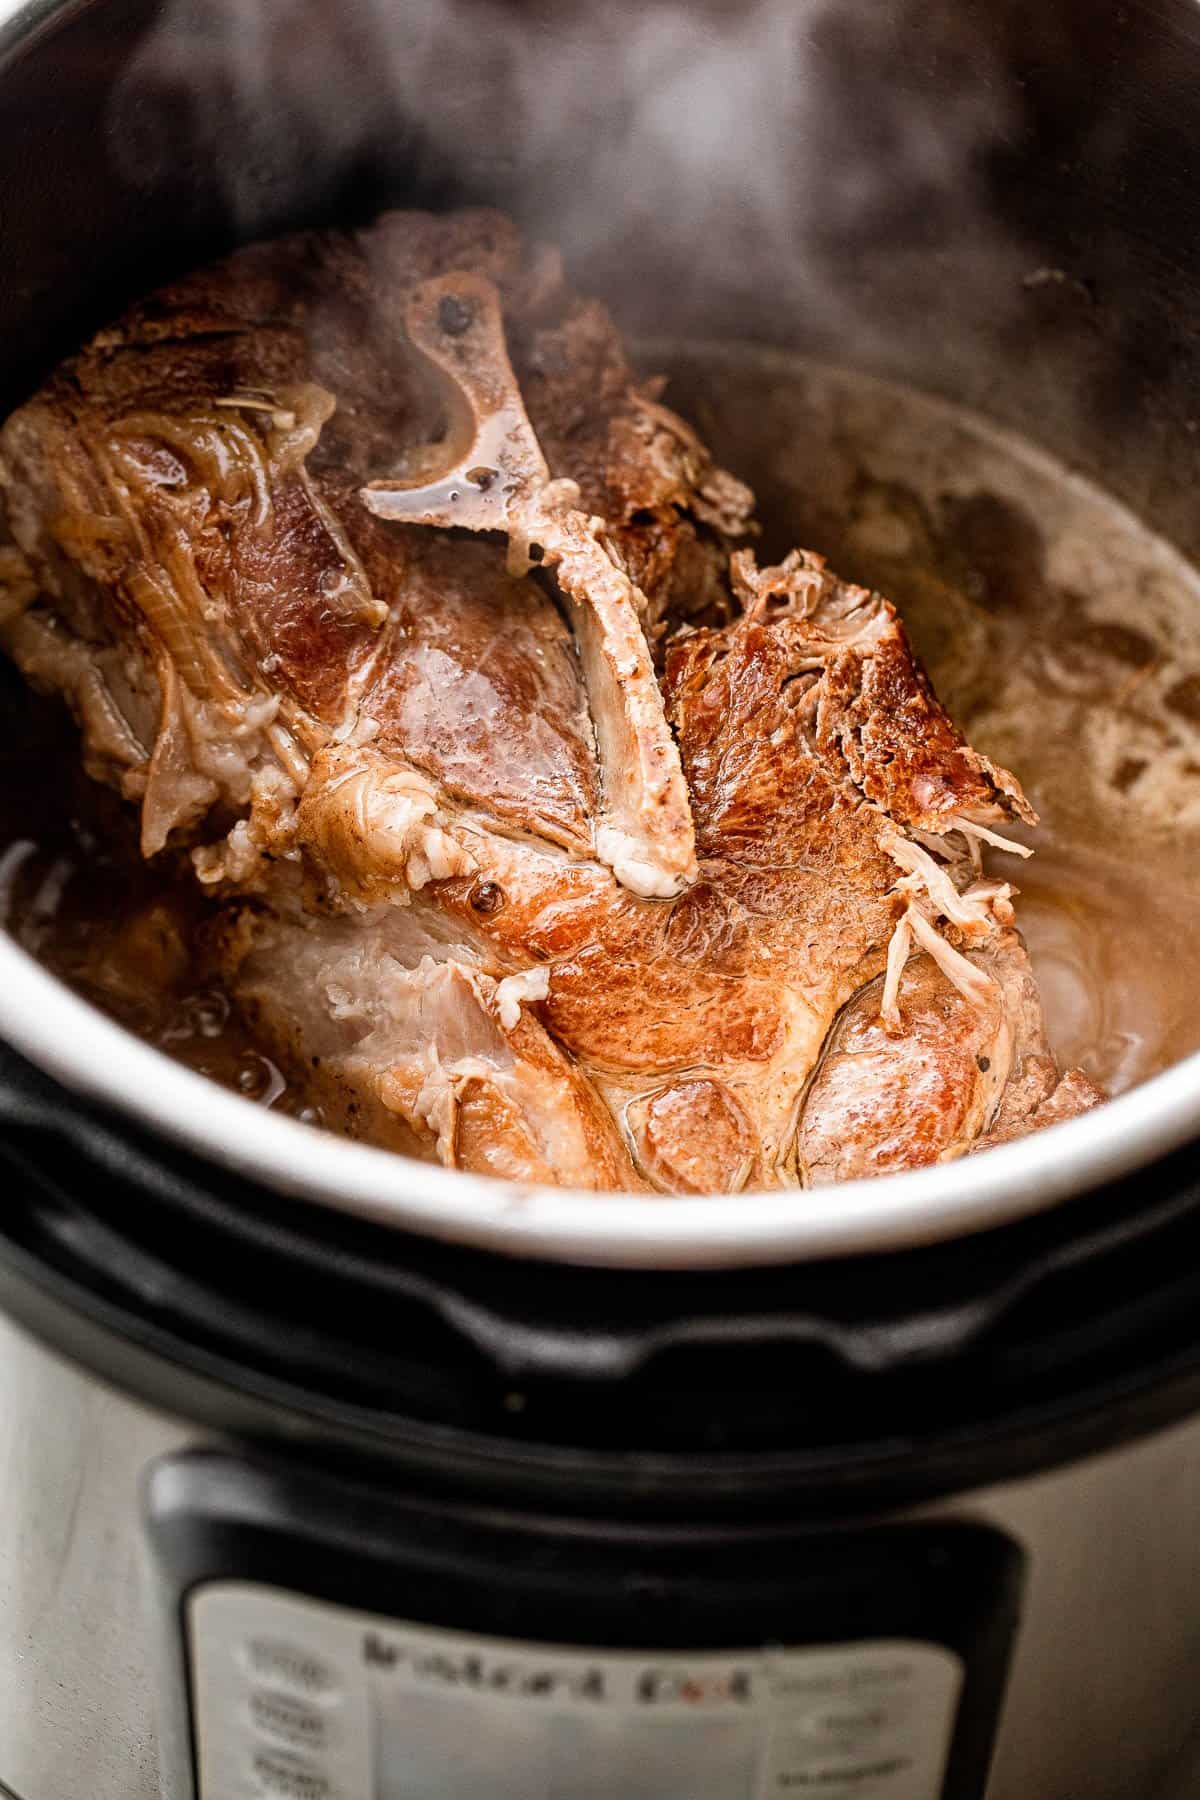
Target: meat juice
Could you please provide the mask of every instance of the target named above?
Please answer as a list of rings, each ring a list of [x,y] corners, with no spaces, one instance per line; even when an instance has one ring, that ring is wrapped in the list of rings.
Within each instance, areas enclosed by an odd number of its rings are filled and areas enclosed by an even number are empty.
[[[977,748],[1016,770],[1041,817],[1028,863],[990,851],[991,867],[1020,888],[1019,921],[1032,953],[1054,1049],[1062,1066],[1079,1065],[1113,1094],[1148,1078],[1200,1045],[1193,1000],[1200,835],[1200,576],[1122,506],[1033,447],[958,409],[901,387],[773,351],[730,345],[642,346],[642,365],[672,376],[667,400],[696,423],[720,460],[754,486],[765,525],[764,558],[800,543],[824,553],[840,574],[876,587],[897,602],[945,704]],[[75,732],[57,702],[36,700],[8,670],[10,730],[0,791],[0,905],[16,940],[94,1004],[193,1068],[262,1102],[319,1122],[204,974],[205,905],[185,864],[141,861],[132,819],[114,796],[81,774]]]

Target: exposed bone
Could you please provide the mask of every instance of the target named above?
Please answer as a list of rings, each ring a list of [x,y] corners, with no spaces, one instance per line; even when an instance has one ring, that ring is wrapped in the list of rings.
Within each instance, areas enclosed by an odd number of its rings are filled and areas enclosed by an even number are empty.
[[[455,272],[415,288],[404,315],[409,339],[448,382],[450,417],[444,466],[431,472],[428,461],[411,481],[402,475],[360,489],[363,505],[383,519],[508,534],[513,572],[524,573],[532,561],[554,571],[558,585],[576,606],[576,632],[603,773],[605,808],[595,834],[595,851],[625,886],[644,897],[674,897],[696,878],[694,831],[687,791],[641,622],[649,604],[603,542],[603,523],[580,512],[575,483],[553,482],[529,420],[507,354],[499,301],[494,285],[483,277]]]

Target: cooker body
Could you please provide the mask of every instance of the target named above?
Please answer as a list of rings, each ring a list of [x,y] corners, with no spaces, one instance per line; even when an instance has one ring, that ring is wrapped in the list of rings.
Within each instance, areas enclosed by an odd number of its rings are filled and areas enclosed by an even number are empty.
[[[1200,1470],[1195,1325],[1200,1265],[1200,1195],[1108,1194],[952,1246],[785,1270],[646,1275],[501,1262],[285,1202],[85,1119],[91,1149],[10,1112],[1,1141],[0,1317],[0,1376],[0,1781],[22,1800],[155,1793],[157,1738],[165,1800],[240,1800],[276,1791],[380,1800],[414,1789],[428,1800],[539,1800],[724,1800],[874,1780],[876,1800],[1153,1794],[1182,1767],[1194,1710],[1189,1671],[1200,1580],[1193,1526]]]
[[[996,1708],[1005,1692],[986,1799],[1176,1800],[1195,1754],[1194,1685],[1200,1570],[1194,1522],[1200,1499],[1200,1425],[1193,1421],[1067,1468],[840,1526],[798,1518],[766,1535],[752,1514],[707,1537],[684,1512],[621,1543],[619,1513],[572,1521],[488,1512],[488,1532],[454,1538],[455,1507],[394,1480],[328,1485],[309,1460],[285,1461],[119,1395],[5,1322],[0,1329],[5,1388],[0,1447],[0,1787],[22,1800],[192,1800],[196,1751],[228,1797],[258,1754],[262,1768],[337,1774],[328,1791],[369,1800],[392,1790],[365,1784],[380,1727],[367,1695],[384,1718],[397,1712],[388,1654],[423,1655],[434,1701],[404,1698],[405,1770],[443,1772],[422,1796],[521,1793],[524,1800],[552,1794],[547,1747],[567,1716],[592,1794],[634,1792],[618,1758],[645,1742],[647,1705],[618,1712],[619,1682],[631,1657],[660,1700],[681,1669],[719,1689],[762,1655],[764,1640],[788,1647],[805,1677],[839,1678],[844,1735],[796,1768],[884,1766],[899,1758],[862,1685],[907,1657],[905,1700],[928,1708],[923,1735],[900,1737],[902,1757],[959,1750],[957,1795],[980,1795]],[[608,1679],[612,1722],[583,1731],[564,1698],[552,1724],[502,1685],[515,1654],[526,1658],[533,1682]],[[342,1683],[343,1761],[288,1747],[287,1728],[304,1730],[315,1674],[289,1686],[282,1659],[289,1649]],[[666,1696],[672,1769],[720,1754],[722,1720],[682,1730]],[[365,1586],[347,1577],[344,1534],[319,1540],[329,1493],[355,1517],[356,1556],[369,1553],[374,1572]],[[687,1563],[685,1613],[730,1570],[734,1602],[703,1625],[681,1621],[671,1576]],[[940,1657],[946,1638],[966,1668],[966,1694],[944,1703]],[[206,1655],[242,1683],[197,1701],[197,1673]],[[616,1545],[619,1561],[599,1623],[595,1555]],[[838,1568],[836,1609],[813,1587],[813,1562]],[[939,1579],[955,1585],[954,1617],[928,1609]],[[258,1731],[245,1723],[264,1696],[284,1714]],[[652,1800],[684,1793],[661,1768]],[[729,1771],[710,1791],[721,1800],[743,1791]],[[247,1645],[276,1660],[246,1676]],[[392,1519],[382,1540],[368,1538],[366,1517]],[[197,1633],[192,1611],[202,1595],[209,1611]],[[919,1565],[917,1611],[907,1581]]]
[[[63,353],[139,291],[240,241],[298,224],[367,217],[386,204],[500,203],[567,250],[581,284],[603,293],[634,332],[761,340],[899,379],[988,413],[1099,480],[1191,556],[1200,551],[1200,336],[1196,336],[1200,51],[1190,0],[1137,0],[1099,9],[1080,0],[605,8],[430,0],[347,9],[325,0],[135,0],[54,7],[39,3],[4,12],[0,70],[0,399],[15,404]],[[417,1648],[423,1667],[469,1666],[459,1732],[495,1748],[496,1768],[545,1743],[535,1703],[562,1694],[572,1730],[595,1692],[615,1693],[633,1655],[663,1688],[703,1676],[718,1714],[775,1671],[793,1682],[876,1683],[899,1643],[925,1730],[917,1747],[961,1781],[950,1800],[976,1800],[1001,1703],[988,1800],[1177,1798],[1194,1758],[1200,1425],[1181,1416],[1158,1434],[1125,1443],[1120,1380],[1109,1378],[1110,1411],[1034,1459],[998,1448],[983,1471],[950,1430],[939,1447],[939,1496],[915,1505],[851,1479],[861,1448],[848,1428],[840,1441],[852,1504],[793,1505],[767,1470],[710,1518],[702,1485],[666,1493],[661,1444],[609,1459],[606,1487],[523,1493],[519,1451],[498,1494],[446,1453],[435,1470],[376,1464],[335,1417],[354,1384],[401,1408],[383,1352],[354,1352],[339,1386],[326,1319],[297,1322],[244,1388],[329,1383],[324,1413],[279,1402],[269,1434],[242,1391],[240,1317],[216,1292],[158,1366],[152,1407],[103,1384],[121,1371],[83,1326],[58,1332],[74,1363],[0,1324],[0,1780],[21,1800],[151,1800],[161,1774],[166,1800],[192,1800],[196,1758],[241,1754],[224,1726],[266,1722],[258,1791],[333,1793],[287,1784],[303,1764],[307,1712],[277,1659],[281,1710],[264,1715],[252,1683],[226,1706],[198,1697],[196,1670],[214,1644],[238,1670],[301,1631],[300,1684],[338,1647],[376,1681]],[[196,1270],[163,1272],[148,1247],[156,1201],[135,1185],[140,1161],[108,1144],[54,1172],[63,1195],[119,1192],[134,1236],[95,1287],[108,1306],[145,1275],[118,1331],[127,1348],[147,1342]],[[1141,1110],[1133,1203],[1187,1194],[1195,1159],[1154,1160],[1167,1147],[1151,1086]],[[501,1374],[571,1335],[563,1321],[507,1334]],[[38,1248],[47,1268],[115,1241],[117,1204],[93,1231]],[[889,1609],[836,1611],[865,1571],[879,1572]],[[601,1310],[574,1335],[596,1362],[620,1347]],[[1195,1117],[1196,1078],[1185,1071],[1173,1090],[1172,1143]],[[45,1055],[76,1088],[99,1084],[64,1040]],[[709,1405],[710,1359],[683,1390],[690,1422]],[[224,1333],[222,1403],[200,1403]],[[888,1711],[823,1728],[890,1731]],[[363,1713],[349,1744],[377,1744],[377,1714]],[[62,1142],[78,1143],[76,1107],[60,1098]],[[912,1421],[896,1412],[892,1451],[902,1461]],[[333,1254],[320,1266],[326,1294],[343,1275]],[[454,1324],[482,1328],[478,1293]],[[841,1573],[817,1607],[821,1563]],[[532,1686],[507,1710],[517,1665]],[[26,1204],[17,1181],[3,1229]],[[520,1661],[552,1645],[552,1668]],[[1025,1199],[1040,1200],[1032,1151]],[[5,1132],[21,1125],[6,1089]],[[812,1426],[796,1411],[793,1448]]]

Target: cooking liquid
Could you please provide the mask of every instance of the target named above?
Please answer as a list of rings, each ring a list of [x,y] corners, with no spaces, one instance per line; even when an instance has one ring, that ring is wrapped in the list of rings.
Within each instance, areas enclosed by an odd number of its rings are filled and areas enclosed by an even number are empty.
[[[114,793],[88,780],[81,770],[75,727],[58,701],[40,699],[24,689],[14,671],[2,669],[6,716],[15,723],[0,757],[0,915],[22,947],[48,965],[62,980],[123,1025],[194,1069],[255,1100],[321,1124],[320,1112],[291,1087],[238,1018],[224,992],[204,977],[202,947],[208,908],[186,865],[143,862],[138,849],[135,818]]]
[[[968,414],[897,386],[776,352],[734,346],[644,346],[644,366],[672,374],[667,398],[698,425],[720,459],[755,487],[765,528],[759,556],[770,559],[797,543],[823,552],[842,575],[879,588],[898,604],[943,700],[977,747],[1016,771],[1041,817],[1031,862],[989,851],[989,866],[1019,887],[1018,915],[1040,982],[1052,1043],[1063,1066],[1080,1065],[1113,1094],[1153,1075],[1200,1045],[1197,1009],[1200,836],[1200,577],[1121,506],[1033,448]],[[261,1050],[218,988],[202,977],[206,903],[183,863],[143,864],[130,811],[81,773],[74,729],[57,703],[37,700],[10,673],[9,731],[0,762],[0,913],[19,942],[94,1004],[189,1066],[259,1101],[319,1123],[321,1117]]]

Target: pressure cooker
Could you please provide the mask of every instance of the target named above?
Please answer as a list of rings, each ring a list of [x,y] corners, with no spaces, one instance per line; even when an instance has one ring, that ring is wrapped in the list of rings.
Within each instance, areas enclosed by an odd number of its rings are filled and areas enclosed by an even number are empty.
[[[0,935],[0,1790],[19,1800],[517,1800],[753,1800],[820,1793],[874,1800],[1183,1800],[1200,1783],[1200,1540],[1200,1059],[1192,1057],[1083,1118],[966,1161],[838,1188],[692,1199],[581,1195],[469,1178],[335,1138],[219,1089],[120,1030]],[[553,240],[632,332],[797,348],[972,408],[1101,484],[1189,557],[1200,553],[1200,340],[1192,328],[1199,281],[1200,30],[1191,0],[955,0],[609,6],[485,0],[6,0],[0,11],[0,401],[16,405],[63,354],[139,292],[237,243],[303,224],[366,219],[388,204],[498,203]]]

